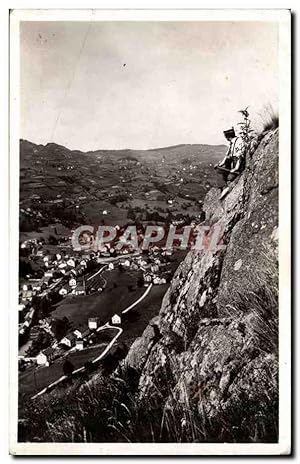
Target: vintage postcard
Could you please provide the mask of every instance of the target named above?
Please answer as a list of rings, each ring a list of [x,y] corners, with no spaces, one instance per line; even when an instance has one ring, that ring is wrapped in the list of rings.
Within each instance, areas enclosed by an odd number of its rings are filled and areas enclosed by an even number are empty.
[[[291,285],[290,267],[291,173],[291,12],[287,10],[12,10],[10,16],[10,321],[10,453],[20,455],[272,455],[291,453],[290,355]]]

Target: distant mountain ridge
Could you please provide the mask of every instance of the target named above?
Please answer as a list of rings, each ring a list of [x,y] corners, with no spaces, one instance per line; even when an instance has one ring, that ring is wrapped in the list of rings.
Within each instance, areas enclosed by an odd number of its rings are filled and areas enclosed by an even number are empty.
[[[56,153],[60,152],[61,154],[68,153],[87,155],[104,155],[117,157],[121,158],[130,155],[138,158],[141,157],[146,159],[147,157],[152,158],[154,153],[158,154],[162,153],[163,157],[167,154],[176,156],[181,155],[189,155],[189,156],[207,152],[210,154],[213,152],[218,154],[223,153],[226,148],[225,145],[192,144],[180,144],[158,148],[142,149],[129,149],[131,148],[111,150],[113,149],[105,149],[91,150],[84,152],[80,150],[72,150],[62,145],[51,142],[44,145],[42,144],[36,144],[30,141],[24,139],[20,139],[20,148],[21,154],[25,152],[29,153],[31,151],[34,153]]]

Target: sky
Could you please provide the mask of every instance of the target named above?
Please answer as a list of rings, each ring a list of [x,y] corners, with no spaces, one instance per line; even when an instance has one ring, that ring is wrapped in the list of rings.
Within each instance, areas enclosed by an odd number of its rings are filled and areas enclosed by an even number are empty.
[[[20,92],[21,106],[20,137],[42,145],[52,141],[70,148],[84,151],[100,149],[146,149],[186,143],[191,144],[197,143],[218,144],[224,143],[223,131],[240,121],[238,110],[249,105],[250,116],[258,127],[265,106],[271,104],[276,111],[278,104],[278,49],[277,24],[270,22],[60,22],[36,22],[21,22],[20,45]]]

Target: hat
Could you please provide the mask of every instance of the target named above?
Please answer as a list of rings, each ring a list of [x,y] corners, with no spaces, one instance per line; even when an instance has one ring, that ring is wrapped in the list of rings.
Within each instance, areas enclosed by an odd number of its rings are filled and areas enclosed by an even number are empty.
[[[233,127],[232,128],[227,130],[223,131],[225,137],[229,137],[231,138],[235,137],[235,131]]]

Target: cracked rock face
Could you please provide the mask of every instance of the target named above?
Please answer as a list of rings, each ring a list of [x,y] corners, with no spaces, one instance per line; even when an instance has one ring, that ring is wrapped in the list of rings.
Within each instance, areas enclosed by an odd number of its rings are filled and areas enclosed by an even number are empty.
[[[276,441],[278,372],[277,345],[277,299],[278,195],[278,130],[267,134],[262,140],[243,174],[233,182],[231,191],[223,200],[219,201],[220,191],[212,188],[204,200],[205,225],[217,225],[223,229],[226,249],[219,251],[202,250],[190,252],[177,270],[169,289],[164,298],[159,315],[155,321],[156,335],[152,325],[148,326],[141,338],[134,343],[127,356],[127,362],[140,374],[137,395],[141,408],[148,409],[160,407],[168,427],[184,441],[193,436],[195,441]],[[178,432],[167,420],[176,417],[176,424],[181,424]],[[191,426],[198,429],[191,434]]]

